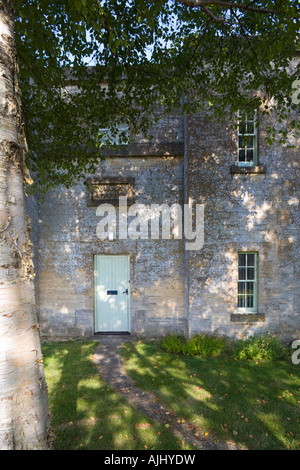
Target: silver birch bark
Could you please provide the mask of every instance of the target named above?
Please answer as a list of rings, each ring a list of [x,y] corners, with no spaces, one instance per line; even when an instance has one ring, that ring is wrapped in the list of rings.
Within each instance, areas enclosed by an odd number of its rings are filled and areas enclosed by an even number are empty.
[[[29,238],[29,220],[25,211],[24,179],[26,171],[24,160],[26,142],[22,128],[19,84],[14,32],[13,0],[0,0],[0,450],[15,449],[34,450],[50,448],[50,432],[48,406],[48,394],[44,375],[39,333],[35,304],[31,242]]]

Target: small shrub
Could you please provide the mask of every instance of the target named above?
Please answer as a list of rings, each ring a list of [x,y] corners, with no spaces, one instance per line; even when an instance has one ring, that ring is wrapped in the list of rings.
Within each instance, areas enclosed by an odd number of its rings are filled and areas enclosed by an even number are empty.
[[[187,341],[184,347],[184,353],[191,356],[214,357],[219,355],[225,348],[225,341],[223,338],[207,335],[200,334],[202,335],[196,335]]]
[[[166,336],[163,341],[162,344],[163,349],[164,349],[168,352],[178,354],[183,352],[184,342],[184,340],[180,337],[178,335],[174,334],[175,335]]]
[[[269,334],[264,334],[257,336],[252,336],[244,340],[239,340],[236,345],[234,351],[233,356],[239,359],[253,360],[258,361],[270,361],[283,358],[285,355],[285,350],[277,338]]]
[[[173,335],[166,337],[163,341],[162,346],[166,351],[177,354],[182,354],[192,356],[196,356],[209,357],[218,356],[225,348],[225,340],[222,338],[206,335],[196,335],[189,339],[185,340],[177,335]]]

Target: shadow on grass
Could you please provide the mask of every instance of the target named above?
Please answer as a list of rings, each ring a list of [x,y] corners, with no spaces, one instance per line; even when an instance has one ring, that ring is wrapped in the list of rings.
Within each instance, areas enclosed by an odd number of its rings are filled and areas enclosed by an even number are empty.
[[[151,343],[137,342],[124,345],[122,351],[126,371],[140,388],[152,392],[163,402],[165,406],[184,419],[189,421],[203,430],[214,434],[219,438],[233,441],[250,449],[300,449],[299,425],[300,419],[299,405],[300,393],[299,367],[288,362],[259,363],[235,360],[228,357],[210,358],[193,358],[181,355],[175,355],[163,351],[159,343]]]
[[[86,450],[107,449],[112,450],[116,449],[137,450],[151,449],[160,450],[174,450],[186,448],[169,432],[161,426],[151,421],[135,410],[130,405],[102,380],[93,366],[92,359],[97,343],[87,342],[65,342],[61,343],[43,343],[43,349],[46,380],[48,384],[51,417],[51,421],[56,437],[55,446],[56,450],[81,449]]]

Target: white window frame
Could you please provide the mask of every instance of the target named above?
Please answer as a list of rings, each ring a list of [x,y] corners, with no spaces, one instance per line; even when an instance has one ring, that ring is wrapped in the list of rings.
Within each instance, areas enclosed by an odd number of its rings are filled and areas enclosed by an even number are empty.
[[[237,142],[237,150],[238,166],[245,167],[252,167],[258,165],[258,127],[257,110],[250,112],[254,114],[253,119],[248,119],[249,112],[245,111],[243,114],[240,109],[238,112],[238,119]],[[240,161],[240,150],[245,150],[245,160],[248,150],[253,150],[253,159],[250,161]],[[248,147],[247,144],[242,147],[239,146],[240,142],[240,138],[248,138],[253,137],[253,147]],[[253,122],[253,132],[240,132],[240,123],[243,123],[247,129],[248,122]]]
[[[113,136],[110,128],[99,128],[98,130],[98,134],[101,140],[101,136],[107,136],[108,139],[112,145],[127,145],[129,142],[129,128],[128,124],[124,123],[120,123],[119,125],[118,123],[116,135]],[[125,140],[121,134],[124,133],[126,134]],[[104,139],[104,142],[106,142],[106,139]]]
[[[238,281],[237,304],[237,309],[238,313],[248,313],[257,314],[257,295],[258,287],[257,283],[258,275],[258,253],[253,251],[238,251]],[[253,289],[253,307],[246,307],[247,300],[250,296],[247,292],[246,285],[251,282],[254,284]],[[239,261],[239,255],[246,255],[246,259],[245,266],[240,266]],[[254,268],[254,279],[248,279],[248,272],[247,268]],[[248,265],[248,255],[254,255],[254,265]],[[244,293],[242,294],[239,293],[239,283],[245,283]],[[245,268],[245,279],[240,279],[240,269]],[[244,307],[239,307],[239,298],[244,297]]]

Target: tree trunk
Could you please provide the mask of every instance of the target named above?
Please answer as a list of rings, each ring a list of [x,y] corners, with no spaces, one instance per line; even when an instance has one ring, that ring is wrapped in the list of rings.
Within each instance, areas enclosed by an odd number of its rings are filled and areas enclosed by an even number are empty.
[[[25,150],[25,141],[21,119],[21,101],[18,78],[18,72],[14,34],[13,0],[0,0],[0,449],[50,449],[50,434],[47,386],[44,378],[43,365],[35,304],[31,242],[29,238],[29,220],[25,211],[24,178],[26,170],[24,162]]]

